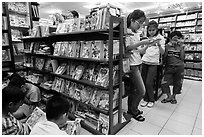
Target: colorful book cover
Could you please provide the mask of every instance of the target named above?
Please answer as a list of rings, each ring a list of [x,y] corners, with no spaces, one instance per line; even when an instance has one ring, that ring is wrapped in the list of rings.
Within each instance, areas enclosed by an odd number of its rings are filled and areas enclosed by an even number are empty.
[[[77,100],[81,101],[81,91],[83,90],[84,86],[80,84],[77,84],[76,86],[74,98]]]
[[[86,42],[82,42],[81,48],[81,52],[80,57],[83,58],[91,58],[91,46],[92,42],[90,41],[84,41]]]
[[[93,92],[93,88],[89,87],[90,86],[85,86],[81,91],[81,101],[84,103],[88,104],[91,99]]]
[[[56,42],[54,46],[54,51],[53,55],[58,56],[60,55],[61,47],[62,42]]]
[[[65,125],[61,128],[60,127],[61,130],[66,132],[68,135],[80,135],[81,125],[80,126],[81,119],[80,118],[76,118],[74,121],[67,121]]]
[[[101,67],[101,65],[96,65],[98,66],[95,66],[93,74],[92,81],[93,82],[95,83],[97,80],[99,73],[99,71]]]
[[[74,98],[76,86],[76,83],[71,82],[70,84],[69,91],[69,96],[73,98]]]
[[[104,67],[100,68],[98,76],[96,81],[95,84],[98,85],[105,87],[108,86],[109,74],[109,68],[102,68]]]
[[[102,90],[102,94],[99,101],[98,107],[105,110],[109,110],[109,94],[104,92],[108,92],[106,91],[103,92]]]
[[[75,70],[74,75],[73,73],[72,78],[77,80],[81,79],[82,75],[83,75],[84,69],[85,67],[82,65],[78,65]]]
[[[75,57],[78,58],[80,57],[80,52],[81,42],[79,41],[77,41],[75,45]]]
[[[99,116],[98,124],[97,129],[98,131],[106,135],[108,135],[109,129],[109,116],[102,113],[100,113]]]
[[[92,97],[90,101],[90,105],[91,104],[95,107],[97,107],[99,103],[101,95],[102,95],[102,92],[99,90],[94,90]]]
[[[36,68],[40,70],[42,70],[44,65],[44,59],[40,58],[36,58],[35,63]]]
[[[67,65],[68,64],[64,63],[60,65],[55,72],[56,74],[60,74],[63,75],[66,70],[66,67]]]
[[[103,59],[108,60],[109,58],[108,54],[109,56],[108,52],[108,48],[109,44],[108,46],[108,41],[104,41],[103,46],[104,44],[104,47],[103,52],[104,50],[103,55]]]
[[[46,120],[46,116],[45,112],[43,112],[40,108],[36,107],[33,111],[29,118],[27,119],[26,124],[32,129],[37,122]]]
[[[102,56],[102,41],[93,41],[92,46],[92,58],[95,59],[101,59],[102,58],[101,54]]]
[[[2,50],[2,61],[11,61],[10,50],[8,49],[6,50]]]
[[[80,18],[80,22],[79,31],[85,31],[85,18]]]
[[[88,65],[84,71],[82,78],[83,79],[85,80],[92,81],[93,75],[95,64],[92,63]]]
[[[71,62],[70,66],[69,70],[70,68],[70,72],[69,73],[71,77],[73,76],[75,72],[76,64],[75,62]]]
[[[69,91],[70,81],[66,80],[65,81],[64,88],[64,92],[61,92],[67,95],[69,95]]]

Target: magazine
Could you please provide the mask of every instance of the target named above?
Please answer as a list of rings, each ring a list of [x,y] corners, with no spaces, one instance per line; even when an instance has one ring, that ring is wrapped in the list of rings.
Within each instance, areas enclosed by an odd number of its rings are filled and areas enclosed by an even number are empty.
[[[98,124],[97,129],[98,131],[106,135],[108,135],[109,129],[109,116],[102,113],[100,113],[99,116]]]
[[[67,121],[65,125],[60,129],[64,131],[68,134],[71,135],[79,135],[80,134],[81,124],[80,125],[81,119],[80,118],[76,118],[75,121]]]
[[[37,122],[41,121],[46,120],[46,116],[45,112],[43,112],[40,108],[36,107],[33,111],[29,118],[28,118],[26,122],[31,129],[32,129]]]
[[[66,71],[66,67],[67,65],[68,64],[64,63],[60,65],[55,72],[57,74],[61,74],[61,75]]]
[[[107,68],[101,68],[100,70],[95,84],[98,85],[105,87],[109,86],[108,85],[109,71],[109,69]]]

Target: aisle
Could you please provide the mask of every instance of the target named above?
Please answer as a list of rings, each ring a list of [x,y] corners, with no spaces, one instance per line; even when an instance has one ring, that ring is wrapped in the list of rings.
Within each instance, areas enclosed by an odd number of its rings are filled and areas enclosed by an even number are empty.
[[[183,86],[182,94],[177,96],[177,101],[179,102],[175,105],[169,103],[163,104],[162,105],[161,101],[166,96],[164,95],[158,100],[153,108],[142,107],[139,108],[144,111],[144,115],[146,119],[145,122],[139,122],[133,119],[132,119],[130,123],[117,133],[117,135],[126,135],[124,134],[131,135],[201,135],[202,133],[202,83],[201,81],[197,81],[187,80],[185,78]],[[123,104],[123,105],[125,109],[126,104]]]

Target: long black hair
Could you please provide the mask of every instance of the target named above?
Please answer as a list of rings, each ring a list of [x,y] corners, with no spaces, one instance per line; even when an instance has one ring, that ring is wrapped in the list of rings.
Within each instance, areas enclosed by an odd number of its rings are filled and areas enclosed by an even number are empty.
[[[143,17],[146,19],[145,13],[141,10],[137,9],[138,10],[135,10],[128,15],[127,20],[127,28],[129,28],[131,24],[131,20],[137,20]]]

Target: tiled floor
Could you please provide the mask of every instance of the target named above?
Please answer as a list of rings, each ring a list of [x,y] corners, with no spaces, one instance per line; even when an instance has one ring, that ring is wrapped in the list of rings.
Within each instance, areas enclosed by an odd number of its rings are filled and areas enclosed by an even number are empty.
[[[133,119],[122,129],[116,134],[119,135],[202,135],[202,82],[200,81],[186,80],[185,78],[183,85],[182,94],[178,95],[177,98],[178,103],[176,104],[169,104],[171,103],[162,104],[161,101],[163,99],[167,96],[163,95],[162,95],[160,99],[156,102],[154,107],[153,108],[141,107],[139,108],[144,111],[144,117],[147,119],[143,122],[139,122]],[[123,101],[123,106],[124,110],[128,108],[126,103],[127,98],[126,97]],[[82,134],[90,134],[90,133],[84,130],[83,129]]]

